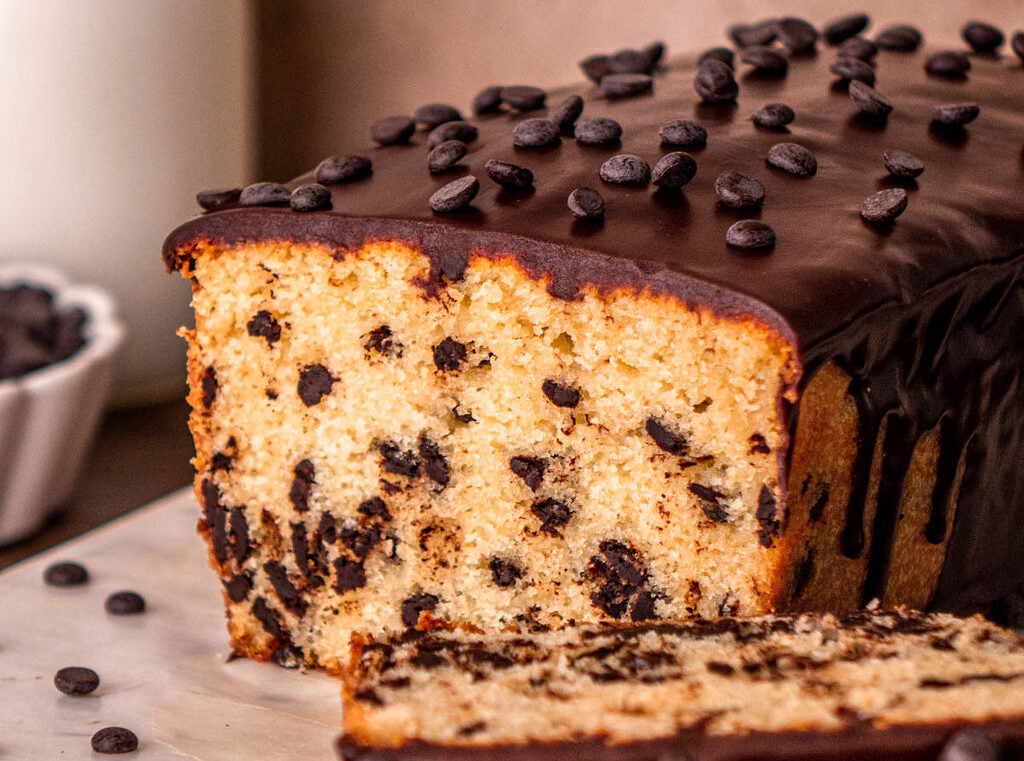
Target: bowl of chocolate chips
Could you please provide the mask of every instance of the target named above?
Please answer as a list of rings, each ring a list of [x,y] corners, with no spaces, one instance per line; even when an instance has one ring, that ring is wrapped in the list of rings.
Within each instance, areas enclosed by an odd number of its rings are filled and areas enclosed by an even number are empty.
[[[123,339],[124,329],[110,297],[99,288],[71,283],[58,272],[39,265],[0,264],[0,547],[23,539],[34,532],[69,497],[108,394],[117,351]]]

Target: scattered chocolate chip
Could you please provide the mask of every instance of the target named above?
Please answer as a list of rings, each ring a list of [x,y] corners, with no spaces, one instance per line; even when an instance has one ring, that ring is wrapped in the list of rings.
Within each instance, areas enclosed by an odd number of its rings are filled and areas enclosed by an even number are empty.
[[[828,23],[823,32],[824,40],[830,45],[835,46],[861,33],[869,25],[869,17],[865,14],[859,13],[846,16]]]
[[[937,761],[998,761],[1001,756],[1000,749],[990,737],[981,731],[970,729],[964,729],[954,733],[946,743],[939,755]]]
[[[264,629],[270,636],[280,640],[288,638],[282,625],[281,620],[277,612],[269,606],[263,597],[257,597],[254,601],[252,607],[252,614],[260,623]]]
[[[588,79],[598,84],[602,78],[611,72],[611,65],[609,56],[601,54],[597,54],[583,59],[578,64]]]
[[[415,124],[414,120],[404,115],[397,115],[376,121],[371,127],[371,139],[382,147],[407,142],[415,132]]]
[[[428,146],[433,149],[448,141],[456,140],[466,144],[475,141],[478,137],[478,130],[474,125],[463,121],[450,121],[442,124],[432,130],[428,136]]]
[[[237,603],[244,601],[251,590],[251,581],[245,574],[239,574],[223,580],[222,583],[229,598],[232,602]]]
[[[983,22],[974,21],[966,24],[961,31],[961,36],[974,51],[980,53],[991,53],[1004,44],[1005,36],[1001,30],[994,26]]]
[[[756,125],[769,129],[779,129],[791,123],[795,118],[795,113],[792,108],[783,103],[768,103],[757,109],[752,115],[752,119]]]
[[[333,385],[337,380],[324,365],[316,364],[303,367],[300,371],[297,386],[298,395],[305,406],[310,407],[319,403],[323,397],[330,393]]]
[[[211,472],[215,472],[219,471],[230,472],[232,465],[233,457],[229,454],[221,452],[217,452],[212,455],[210,468]]]
[[[390,521],[392,516],[383,500],[379,497],[372,497],[360,503],[357,508],[357,512],[368,517],[377,517],[385,521]]]
[[[975,120],[981,111],[976,103],[960,103],[937,106],[932,110],[932,123],[944,126],[962,126]]]
[[[387,472],[411,478],[416,477],[419,473],[420,462],[414,451],[402,450],[400,446],[393,442],[385,442],[380,445],[379,450],[382,456],[382,467]]]
[[[653,82],[650,75],[637,73],[613,73],[603,77],[600,82],[600,88],[607,98],[619,98],[630,97],[652,91]]]
[[[574,133],[575,139],[580,143],[591,145],[604,145],[617,143],[622,135],[621,125],[615,120],[607,117],[592,117],[576,125]]]
[[[445,371],[451,371],[458,370],[465,361],[467,354],[466,345],[457,341],[450,337],[447,337],[433,347],[433,361],[438,370]]]
[[[883,224],[891,222],[904,212],[907,206],[907,192],[901,188],[889,188],[877,192],[867,197],[863,202],[861,208],[861,215],[864,220],[873,224]]]
[[[508,106],[520,112],[532,111],[545,107],[546,93],[543,89],[537,87],[524,85],[502,86],[501,93],[501,99]]]
[[[567,199],[567,205],[571,213],[576,217],[580,219],[595,222],[604,219],[605,203],[603,198],[597,190],[587,187],[573,189]]]
[[[559,407],[574,408],[578,405],[581,398],[581,393],[578,389],[568,385],[563,385],[549,379],[545,379],[542,384],[542,390],[545,395],[554,405]]]
[[[337,523],[335,517],[328,512],[324,512],[321,516],[317,529],[320,537],[325,544],[334,544],[337,540]]]
[[[515,456],[510,459],[509,465],[513,473],[524,481],[524,482],[531,490],[536,491],[542,483],[546,469],[545,461],[540,458],[529,456]]]
[[[528,148],[553,146],[559,143],[561,130],[558,124],[554,120],[539,118],[531,118],[518,123],[513,130],[513,144],[518,147]]]
[[[485,171],[489,178],[503,187],[517,189],[527,188],[533,185],[534,177],[532,171],[527,168],[508,162],[490,158],[485,165]]]
[[[652,171],[651,180],[655,185],[663,188],[676,189],[683,187],[691,181],[696,174],[697,166],[696,160],[688,153],[678,151],[666,154],[656,163]]]
[[[361,528],[348,524],[342,526],[338,533],[338,537],[343,546],[350,550],[358,559],[362,560],[366,558],[374,547],[378,545],[382,539],[379,526],[372,525]]]
[[[905,52],[912,52],[920,46],[923,40],[921,32],[915,27],[908,25],[895,25],[882,30],[875,38],[874,42],[880,48],[892,51]]]
[[[266,310],[260,310],[250,319],[247,325],[247,331],[249,336],[256,337],[261,337],[267,340],[268,345],[272,346],[280,338],[281,332],[281,328],[279,324],[272,314]]]
[[[568,96],[555,107],[549,114],[548,119],[556,123],[563,132],[571,130],[584,109],[584,102],[582,97],[574,94]]]
[[[336,578],[334,585],[335,591],[340,594],[362,588],[366,583],[366,575],[364,566],[362,561],[352,560],[346,557],[339,557],[334,562]]]
[[[140,614],[144,612],[146,608],[146,604],[144,598],[136,592],[127,590],[114,593],[110,595],[106,598],[104,606],[106,611],[113,615],[129,615]]]
[[[442,142],[431,150],[428,156],[428,170],[432,173],[440,173],[448,170],[458,163],[467,153],[467,146],[462,141],[453,139]]]
[[[838,49],[838,55],[845,57],[850,57],[859,59],[868,62],[872,61],[878,53],[878,47],[874,42],[862,37],[853,37],[843,42]]]
[[[401,619],[404,625],[411,628],[418,625],[421,612],[431,612],[435,610],[440,601],[437,596],[429,593],[412,594],[402,602],[401,609]]]
[[[795,176],[804,177],[811,177],[817,173],[817,162],[813,153],[804,147],[795,143],[787,142],[774,145],[769,151],[766,157],[766,161],[769,165]]]
[[[293,471],[294,476],[289,493],[289,499],[295,509],[299,512],[306,512],[309,508],[308,501],[312,484],[316,483],[315,478],[315,469],[311,460],[305,459],[297,464]]]
[[[138,737],[131,731],[122,727],[111,726],[101,729],[92,735],[91,746],[93,751],[102,754],[118,754],[132,752],[138,749]]]
[[[1021,61],[1024,62],[1024,31],[1016,31],[1011,38],[1011,48]]]
[[[239,200],[242,190],[239,188],[227,188],[202,191],[196,195],[196,200],[200,207],[207,211],[215,211],[236,204]]]
[[[729,664],[723,662],[713,661],[706,662],[706,667],[709,672],[722,676],[730,676],[735,672],[735,668]]]
[[[688,490],[693,494],[699,498],[701,509],[709,519],[715,522],[728,522],[729,518],[729,514],[725,507],[721,505],[720,500],[724,499],[725,495],[712,488],[701,484],[692,483],[688,485]]]
[[[933,54],[926,61],[925,68],[926,72],[932,75],[956,79],[963,79],[971,68],[970,61],[967,55],[958,51],[941,51]]]
[[[732,68],[721,61],[716,59],[707,59],[699,68],[694,83],[695,90],[703,101],[710,103],[725,103],[735,101],[739,90],[733,74]]]
[[[449,213],[458,211],[469,205],[479,192],[479,183],[475,176],[467,175],[444,185],[432,194],[429,199],[429,204],[432,210],[439,213]]]
[[[432,129],[445,122],[463,120],[460,112],[452,106],[446,104],[432,103],[417,108],[413,116],[415,122]]]
[[[758,506],[755,515],[760,525],[758,536],[761,545],[765,547],[771,547],[775,538],[781,535],[784,527],[782,521],[779,520],[775,496],[767,486],[763,485],[759,493]]]
[[[424,435],[420,437],[419,448],[419,455],[422,462],[424,471],[429,478],[443,487],[449,483],[450,477],[450,468],[447,460],[440,450],[437,444]]]
[[[235,506],[230,509],[230,524],[231,548],[235,558],[240,565],[246,560],[251,550],[249,543],[248,524],[243,507]]]
[[[847,56],[840,56],[830,67],[830,71],[844,81],[859,81],[870,86],[874,86],[876,79],[874,70],[870,64],[858,58]]]
[[[522,570],[514,561],[495,556],[490,559],[489,566],[492,573],[492,579],[497,586],[504,588],[514,586],[518,580],[522,578],[523,574]]]
[[[786,74],[788,70],[788,58],[776,49],[759,46],[751,46],[743,49],[740,54],[740,60],[744,63],[753,66],[755,71],[761,74],[776,76],[781,76]]]
[[[328,157],[319,163],[315,171],[315,180],[322,185],[329,185],[343,183],[359,179],[372,173],[372,165],[371,160],[361,155],[351,154]]]
[[[557,529],[566,525],[574,513],[566,503],[553,498],[547,498],[533,502],[531,506],[531,511],[541,522],[541,530],[553,536],[559,536]]]
[[[730,49],[726,47],[714,47],[703,52],[698,59],[698,67],[703,64],[706,60],[713,59],[717,59],[731,68],[734,66],[734,52]]]
[[[748,250],[768,250],[774,248],[776,238],[774,230],[768,225],[756,220],[740,220],[730,226],[726,233],[726,241],[728,245],[736,248]]]
[[[649,73],[655,69],[663,58],[666,52],[666,47],[665,43],[659,41],[655,41],[643,49],[641,52],[644,57],[646,66],[645,73]]]
[[[880,118],[887,116],[893,109],[892,104],[887,97],[872,87],[862,82],[854,80],[850,82],[848,92],[850,97],[859,110],[869,117]]]
[[[89,574],[84,566],[75,562],[60,562],[48,566],[44,573],[44,580],[47,585],[59,587],[76,586],[86,584],[89,580]]]
[[[618,540],[603,540],[599,546],[599,553],[590,558],[589,573],[601,586],[590,595],[592,604],[613,618],[622,618],[629,612],[633,620],[644,620],[654,616],[653,598],[640,600],[642,595],[646,598],[648,575],[640,555],[635,549]]]
[[[768,45],[776,40],[777,32],[774,18],[753,24],[738,24],[729,28],[728,35],[738,47],[743,48],[756,45]]]
[[[83,695],[91,693],[98,687],[100,680],[98,675],[94,670],[84,667],[65,667],[57,671],[52,681],[57,690],[66,695]]]
[[[675,456],[682,456],[688,454],[688,439],[682,434],[672,430],[653,417],[649,417],[645,422],[645,430],[659,448]]]
[[[765,191],[763,185],[752,177],[736,172],[731,171],[720,174],[715,181],[715,190],[724,205],[736,209],[761,207],[765,197]]]
[[[286,570],[282,564],[276,561],[268,561],[263,564],[263,568],[267,575],[277,595],[288,610],[300,617],[305,614],[307,606],[305,600],[301,598],[298,591],[290,579]]]
[[[215,370],[212,366],[208,366],[202,374],[200,383],[201,387],[201,401],[202,407],[206,410],[210,410],[215,400],[219,386]]]
[[[804,54],[814,51],[819,35],[817,29],[808,22],[802,19],[793,17],[786,17],[776,22],[776,31],[780,42],[793,54]]]
[[[287,643],[278,647],[271,652],[270,661],[280,667],[288,669],[297,669],[305,663],[305,657],[303,651],[297,646],[292,643]]]
[[[658,135],[662,144],[674,147],[696,149],[705,147],[707,143],[707,130],[696,122],[685,120],[673,120],[660,127]]]
[[[897,177],[914,178],[923,173],[925,167],[922,161],[908,152],[897,149],[884,151],[883,158],[883,162],[889,173]]]
[[[247,186],[240,192],[238,204],[245,207],[262,206],[288,206],[291,194],[287,187],[279,183],[269,182],[258,182]]]
[[[291,209],[298,212],[309,212],[332,209],[333,205],[330,191],[325,186],[314,183],[300,185],[291,193],[290,204]]]
[[[502,86],[489,86],[480,91],[473,99],[472,104],[472,109],[474,114],[479,115],[499,111],[502,104]]]
[[[401,356],[402,345],[394,340],[392,329],[387,325],[381,325],[371,331],[367,334],[367,338],[363,345],[364,350],[368,355],[374,352],[384,356],[396,355]]]
[[[600,178],[604,181],[612,184],[645,185],[651,180],[651,169],[645,160],[634,154],[619,154],[609,159],[602,164],[598,173]]]

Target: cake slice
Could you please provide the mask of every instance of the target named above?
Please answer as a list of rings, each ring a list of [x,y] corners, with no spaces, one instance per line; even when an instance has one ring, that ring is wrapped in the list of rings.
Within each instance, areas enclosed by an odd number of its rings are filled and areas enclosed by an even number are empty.
[[[571,759],[649,761],[655,759],[737,761],[744,759],[936,759],[945,744],[951,744],[941,759],[1024,759],[1024,644],[1017,635],[978,618],[899,611],[747,619],[580,626],[556,632],[475,634],[444,631],[413,631],[387,636],[356,636],[344,688],[344,734],[338,744],[344,761],[430,761],[443,759],[567,761]]]

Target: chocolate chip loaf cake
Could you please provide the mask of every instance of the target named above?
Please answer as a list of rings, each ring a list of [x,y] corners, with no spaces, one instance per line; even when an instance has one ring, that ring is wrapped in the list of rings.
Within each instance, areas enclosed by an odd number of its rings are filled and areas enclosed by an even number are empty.
[[[661,46],[586,59],[582,67],[595,84],[553,92],[525,86],[486,88],[474,102],[475,118],[438,103],[372,125],[373,150],[331,157],[297,181],[199,194],[207,213],[177,228],[164,243],[165,263],[192,281],[196,322],[187,332],[197,492],[213,564],[224,584],[233,647],[246,655],[335,667],[352,629],[380,630],[437,620],[486,628],[814,610],[853,610],[868,600],[960,611],[983,609],[1024,581],[1017,539],[1024,532],[1022,411],[1024,202],[1020,139],[1024,131],[1024,66],[1003,56],[950,54],[970,67],[955,78],[935,73],[934,55],[906,30],[846,40],[838,54],[805,55],[818,44],[814,27],[787,19],[755,47],[721,49],[661,65]]]
[[[434,759],[644,761],[663,759],[733,761],[783,759],[933,759],[974,761],[1024,758],[1024,645],[1018,636],[979,618],[959,619],[943,614],[863,611],[838,617],[828,614],[704,621],[579,626],[541,634],[493,633],[485,635],[414,631],[383,637],[357,635],[344,691],[344,734],[338,746],[344,761],[426,761]]]

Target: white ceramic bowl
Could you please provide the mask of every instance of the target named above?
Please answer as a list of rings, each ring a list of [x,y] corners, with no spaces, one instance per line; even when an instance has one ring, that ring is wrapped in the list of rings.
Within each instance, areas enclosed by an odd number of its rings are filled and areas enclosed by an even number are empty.
[[[71,284],[55,270],[34,265],[0,264],[0,288],[22,282],[47,288],[53,293],[57,308],[80,307],[88,316],[83,328],[86,344],[67,359],[17,378],[0,381],[0,546],[25,538],[38,529],[51,511],[69,497],[111,386],[116,353],[124,338],[124,326],[117,317],[111,297],[95,287]]]

